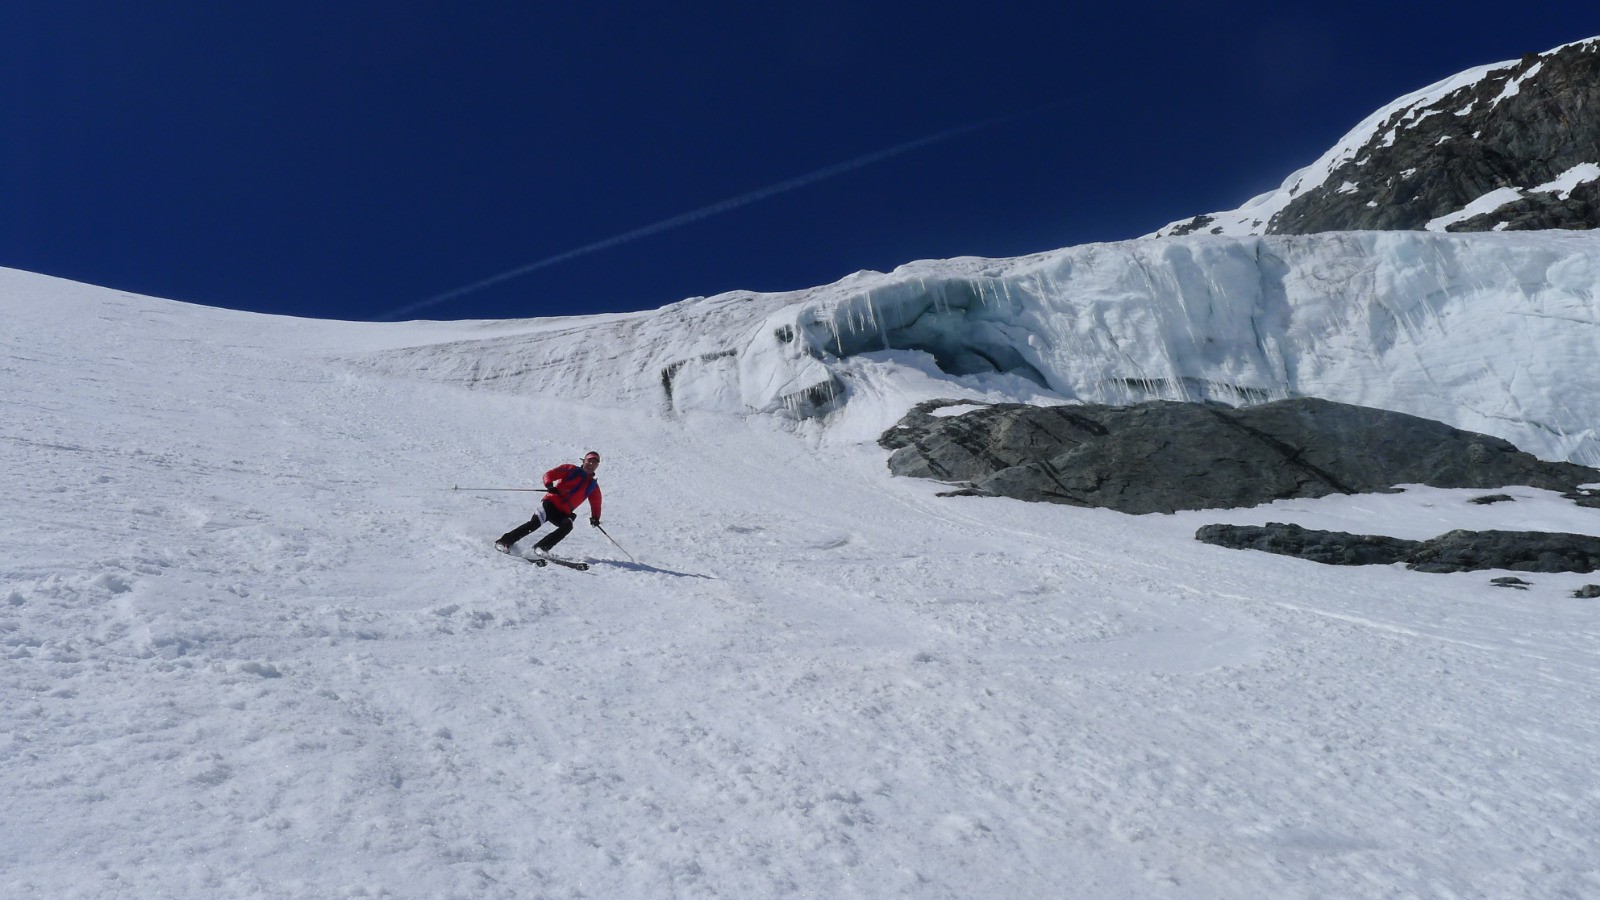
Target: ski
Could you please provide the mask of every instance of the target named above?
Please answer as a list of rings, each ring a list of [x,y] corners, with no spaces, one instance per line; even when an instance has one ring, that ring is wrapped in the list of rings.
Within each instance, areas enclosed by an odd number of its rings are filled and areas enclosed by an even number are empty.
[[[548,562],[574,569],[580,571],[586,571],[591,567],[588,563],[564,559],[551,556],[540,559],[535,559],[529,560],[541,566]]]
[[[498,550],[504,554],[539,567],[544,567],[549,563],[553,563],[580,571],[587,571],[590,567],[588,563],[573,561],[552,556],[534,557],[527,557],[510,550]]]

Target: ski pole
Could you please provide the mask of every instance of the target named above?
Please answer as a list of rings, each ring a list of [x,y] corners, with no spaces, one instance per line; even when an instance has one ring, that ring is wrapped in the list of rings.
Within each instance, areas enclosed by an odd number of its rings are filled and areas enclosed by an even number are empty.
[[[453,491],[486,492],[484,491],[505,492],[547,492],[551,489],[545,488],[498,488],[464,487],[456,486],[449,489]]]
[[[611,537],[601,525],[594,525],[620,550],[629,557],[630,561],[637,565],[637,560],[632,557],[630,553]]]

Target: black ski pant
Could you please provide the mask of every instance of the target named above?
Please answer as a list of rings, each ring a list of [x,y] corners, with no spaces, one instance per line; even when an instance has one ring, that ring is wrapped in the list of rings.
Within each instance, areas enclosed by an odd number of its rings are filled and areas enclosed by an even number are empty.
[[[500,541],[508,545],[514,544],[539,528],[547,521],[556,527],[535,545],[536,549],[549,552],[571,532],[575,517],[556,508],[549,499],[543,499],[541,512],[537,512],[529,521],[513,529],[501,537]]]

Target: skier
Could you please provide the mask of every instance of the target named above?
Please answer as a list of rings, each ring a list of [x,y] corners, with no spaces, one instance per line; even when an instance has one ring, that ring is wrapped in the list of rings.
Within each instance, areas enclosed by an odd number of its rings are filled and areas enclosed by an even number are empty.
[[[600,525],[602,494],[594,475],[601,461],[598,452],[590,451],[584,455],[581,466],[562,464],[546,472],[543,479],[547,493],[531,519],[500,537],[496,542],[496,549],[510,554],[513,545],[549,521],[556,529],[535,544],[535,550],[540,557],[548,557],[552,549],[570,533],[578,506],[587,500],[591,510],[590,523],[594,528]]]

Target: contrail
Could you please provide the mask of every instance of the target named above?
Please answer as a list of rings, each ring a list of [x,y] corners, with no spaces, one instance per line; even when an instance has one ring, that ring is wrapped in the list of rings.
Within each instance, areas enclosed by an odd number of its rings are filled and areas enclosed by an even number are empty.
[[[593,243],[567,251],[413,303],[382,314],[381,318],[393,320],[544,268],[683,226],[895,157],[911,151],[1030,115],[1051,107],[1041,107],[953,128],[861,156],[833,165]]]

